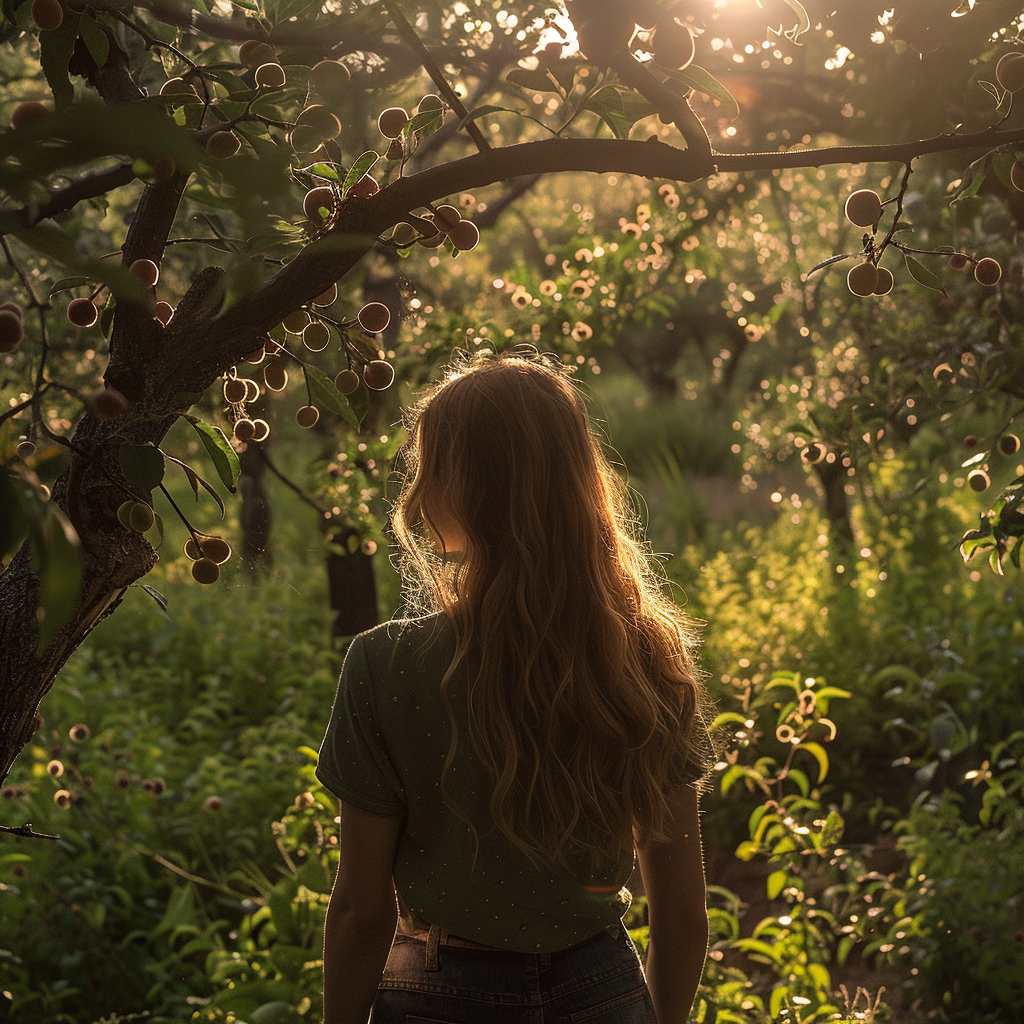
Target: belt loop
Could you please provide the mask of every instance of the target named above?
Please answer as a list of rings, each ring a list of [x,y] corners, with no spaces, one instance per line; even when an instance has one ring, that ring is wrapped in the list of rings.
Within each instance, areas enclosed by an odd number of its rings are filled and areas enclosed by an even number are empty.
[[[432,972],[440,970],[439,957],[439,946],[442,934],[441,929],[436,925],[431,924],[429,931],[426,945],[425,960],[425,971]]]

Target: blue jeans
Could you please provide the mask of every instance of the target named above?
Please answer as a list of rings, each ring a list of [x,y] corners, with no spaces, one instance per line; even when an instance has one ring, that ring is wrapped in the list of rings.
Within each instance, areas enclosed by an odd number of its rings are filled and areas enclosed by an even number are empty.
[[[372,1009],[370,1024],[577,1024],[656,1024],[653,1006],[636,950],[621,923],[569,948],[551,953],[527,953],[460,946],[457,939],[446,941],[445,933],[433,927],[429,939],[397,934]]]

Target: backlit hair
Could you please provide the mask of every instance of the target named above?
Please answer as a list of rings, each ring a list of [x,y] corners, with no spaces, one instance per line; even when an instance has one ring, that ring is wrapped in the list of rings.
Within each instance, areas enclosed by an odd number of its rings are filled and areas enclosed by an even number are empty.
[[[665,596],[647,548],[633,536],[634,521],[627,490],[609,463],[589,420],[582,393],[561,364],[524,345],[502,355],[483,353],[457,360],[407,413],[406,477],[393,514],[393,530],[404,552],[403,571],[424,611],[443,611],[455,627],[456,656],[440,688],[453,728],[446,773],[460,739],[448,695],[456,677],[468,680],[468,738],[494,781],[491,812],[500,831],[535,863],[600,858],[668,837],[666,791],[707,769],[706,692],[697,677],[692,656],[698,641],[697,623]],[[433,551],[428,527],[454,523],[465,533],[466,549],[459,559],[442,559]]]

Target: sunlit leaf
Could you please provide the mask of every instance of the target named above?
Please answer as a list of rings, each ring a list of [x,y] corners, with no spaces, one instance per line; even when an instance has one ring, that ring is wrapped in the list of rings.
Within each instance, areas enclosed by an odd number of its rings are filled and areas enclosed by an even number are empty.
[[[819,744],[815,742],[804,742],[799,745],[797,749],[811,754],[818,763],[819,771],[817,782],[820,785],[824,780],[827,774],[829,766],[828,756],[823,747]]]
[[[82,15],[79,20],[79,33],[97,67],[101,68],[106,64],[110,49],[110,40],[103,28],[92,18],[87,15]]]
[[[904,252],[904,259],[908,271],[917,282],[927,288],[946,294],[941,280],[916,259]]]
[[[220,428],[193,417],[189,416],[188,421],[198,433],[216,469],[221,480],[231,493],[235,492],[240,470],[238,457],[224,433]]]
[[[313,404],[321,408],[327,408],[341,416],[355,428],[359,427],[359,419],[350,405],[347,397],[341,394],[327,375],[317,368],[310,365],[303,365],[303,370],[306,378]]]
[[[162,452],[152,444],[138,445],[123,441],[119,450],[120,465],[127,481],[135,490],[147,495],[161,483],[165,470],[165,460]]]
[[[360,180],[370,171],[380,158],[379,154],[374,151],[367,151],[360,155],[349,170],[342,185],[343,194],[347,195],[349,191],[356,182]]]
[[[81,566],[78,552],[79,541],[76,533],[68,520],[55,506],[49,506],[47,515],[33,532],[33,568],[40,575],[39,606],[40,614],[37,652],[41,654],[72,616],[78,604],[81,581]]]
[[[692,64],[685,69],[664,72],[667,76],[690,88],[716,99],[721,103],[725,116],[731,121],[738,117],[740,113],[739,104],[730,91],[709,72],[698,66]]]

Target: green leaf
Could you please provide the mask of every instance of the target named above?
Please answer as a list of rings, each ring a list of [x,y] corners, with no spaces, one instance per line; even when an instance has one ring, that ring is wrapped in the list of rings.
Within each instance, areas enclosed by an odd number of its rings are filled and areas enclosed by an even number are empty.
[[[936,290],[945,295],[945,290],[941,280],[937,276],[908,254],[904,253],[905,264],[912,277],[920,284],[932,290]]]
[[[28,491],[21,481],[14,478],[5,470],[0,470],[0,559],[19,546],[32,527],[37,518],[32,513],[32,504],[41,505],[38,501],[30,502]]]
[[[127,481],[137,490],[147,495],[161,483],[165,471],[165,460],[162,452],[150,443],[143,445],[137,445],[124,441],[120,447],[119,454],[121,467]]]
[[[627,138],[632,127],[640,119],[654,113],[654,107],[649,101],[635,93],[621,91],[616,88],[609,86],[600,90],[590,97],[581,109],[589,110],[597,114],[611,129],[617,138],[623,139]]]
[[[51,286],[49,293],[51,297],[57,293],[66,290],[70,290],[90,283],[90,279],[83,276],[78,276],[74,277],[69,277],[61,279]]]
[[[720,728],[729,723],[733,723],[745,725],[747,719],[742,715],[736,712],[721,712],[714,720],[711,726],[712,730]]]
[[[65,8],[63,21],[57,29],[39,33],[40,63],[52,91],[56,110],[60,111],[70,106],[74,98],[74,89],[69,76],[68,67],[78,34],[79,17]]]
[[[199,497],[199,486],[203,487],[214,499],[220,510],[222,520],[225,516],[226,510],[223,501],[213,486],[185,463],[172,456],[165,456],[183,470],[193,490],[197,501]]]
[[[91,17],[84,15],[79,19],[79,33],[97,67],[101,68],[106,64],[110,49],[110,40],[103,28]]]
[[[47,516],[33,533],[33,568],[40,574],[39,609],[40,614],[37,653],[41,655],[72,615],[77,607],[81,583],[81,568],[78,552],[79,540],[71,524],[56,507],[50,506]]]
[[[428,135],[440,128],[443,122],[442,111],[438,109],[424,111],[413,116],[402,129],[403,133],[407,138],[414,134]],[[468,116],[465,120],[469,120]]]
[[[979,192],[984,182],[986,167],[990,154],[986,155],[972,162],[965,171],[961,180],[961,184],[950,200],[951,205],[959,202],[964,199],[973,197]]]
[[[380,155],[374,151],[367,151],[360,155],[349,170],[342,185],[343,195],[347,195],[352,186],[366,175],[380,159]]]
[[[786,870],[778,870],[770,873],[766,881],[766,890],[768,899],[773,900],[777,899],[785,887],[788,876]]]
[[[811,24],[810,19],[803,5],[797,0],[782,0],[798,17],[798,24],[784,33],[790,40],[795,41],[810,28]]]
[[[220,428],[193,417],[186,417],[201,438],[221,480],[231,493],[235,492],[240,469],[238,457],[224,433]]]
[[[167,614],[168,606],[168,601],[164,595],[148,584],[133,584],[133,586],[137,586],[151,596],[165,614]]]
[[[813,756],[819,765],[818,785],[825,780],[829,765],[828,756],[823,747],[819,744],[815,742],[804,742],[799,745],[797,749],[805,751]]]
[[[467,113],[458,126],[461,128],[468,123],[479,119],[493,113],[506,112],[519,114],[520,112],[511,108],[495,105],[484,105],[475,108]]]
[[[313,404],[330,410],[341,416],[357,430],[359,426],[359,420],[345,396],[341,395],[328,376],[316,367],[304,364],[303,369]]]
[[[321,162],[304,169],[319,178],[330,181],[340,183],[341,180],[335,167],[330,164]]]
[[[505,80],[513,85],[531,92],[554,92],[564,95],[564,88],[557,80],[546,71],[538,69],[532,70],[517,68],[509,72]]]
[[[740,843],[735,852],[735,856],[741,861],[748,862],[761,851],[758,843],[747,840]]]
[[[728,89],[705,69],[695,65],[691,65],[684,69],[676,71],[662,71],[669,77],[720,102],[728,119],[733,120],[739,116],[740,110],[738,102]]]

